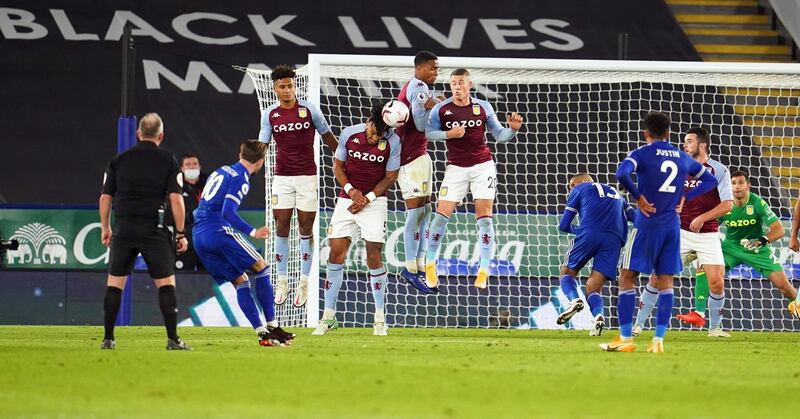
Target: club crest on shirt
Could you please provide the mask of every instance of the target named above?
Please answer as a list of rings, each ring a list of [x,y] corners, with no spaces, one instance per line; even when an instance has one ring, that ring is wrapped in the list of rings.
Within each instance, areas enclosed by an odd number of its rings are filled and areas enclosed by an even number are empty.
[[[472,106],[472,110],[474,115],[480,115],[480,105],[476,104]]]
[[[440,196],[445,197],[447,195],[448,191],[448,187],[442,187],[440,190]]]
[[[308,114],[307,108],[303,107],[300,107],[298,110],[298,114],[300,118],[306,118]]]
[[[277,194],[273,194],[272,197],[272,203],[273,205],[277,205],[278,203],[278,196]]]
[[[385,139],[381,139],[378,144],[378,148],[380,151],[384,151],[386,148],[387,144]]]
[[[428,186],[428,182],[426,181],[422,183],[422,193],[427,192]]]
[[[747,205],[746,208],[746,214],[749,215],[753,215],[754,213],[754,209],[752,205]]]

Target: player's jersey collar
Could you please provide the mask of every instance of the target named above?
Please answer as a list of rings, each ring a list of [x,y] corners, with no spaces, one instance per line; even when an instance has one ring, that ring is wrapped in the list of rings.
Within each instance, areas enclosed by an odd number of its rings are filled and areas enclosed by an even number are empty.
[[[290,110],[295,109],[299,106],[299,100],[296,96],[295,99],[293,106],[289,108],[284,108],[282,102],[280,101],[278,101],[278,109]]]

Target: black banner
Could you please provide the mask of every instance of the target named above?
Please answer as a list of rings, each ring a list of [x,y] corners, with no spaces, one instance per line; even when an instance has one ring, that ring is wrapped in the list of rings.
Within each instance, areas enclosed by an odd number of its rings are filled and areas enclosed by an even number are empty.
[[[165,147],[179,155],[189,152],[198,154],[206,171],[236,159],[236,145],[244,139],[257,137],[259,112],[250,80],[229,65],[273,66],[281,63],[304,64],[308,53],[411,55],[426,48],[442,56],[617,59],[618,33],[630,33],[629,59],[649,60],[698,60],[697,54],[662,0],[562,0],[557,2],[473,1],[377,3],[371,2],[262,2],[251,0],[225,4],[214,1],[171,2],[141,1],[100,2],[86,1],[5,1],[0,10],[0,137],[0,197],[11,203],[70,204],[96,203],[104,166],[116,153],[116,123],[120,110],[121,36],[124,23],[132,23],[137,47],[133,114],[139,115],[156,110],[165,120]],[[263,184],[255,180],[249,206],[263,206]]]

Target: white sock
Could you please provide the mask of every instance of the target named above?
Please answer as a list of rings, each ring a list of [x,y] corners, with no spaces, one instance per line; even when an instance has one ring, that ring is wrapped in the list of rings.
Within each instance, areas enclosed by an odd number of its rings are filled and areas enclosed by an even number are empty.
[[[261,326],[257,328],[256,327],[255,332],[258,334],[263,333],[267,333],[267,329],[263,326]]]
[[[331,320],[335,319],[335,310],[326,308],[323,313],[323,315],[322,320]]]
[[[267,322],[267,326],[270,327],[278,327],[279,325],[277,321],[278,320],[275,320]]]
[[[384,310],[380,309],[376,309],[374,317],[374,322],[377,323],[385,323],[385,317]]]
[[[640,298],[639,310],[636,315],[635,324],[643,326],[650,317],[653,309],[658,301],[658,290],[647,283],[644,292],[641,293]]]
[[[425,271],[426,260],[425,257],[419,257],[421,258],[417,258],[416,262],[418,271],[421,272]],[[798,294],[798,298],[800,298],[800,294]]]
[[[404,263],[406,263],[406,269],[410,272],[414,274],[418,273],[418,265],[416,261],[417,260],[408,260]]]

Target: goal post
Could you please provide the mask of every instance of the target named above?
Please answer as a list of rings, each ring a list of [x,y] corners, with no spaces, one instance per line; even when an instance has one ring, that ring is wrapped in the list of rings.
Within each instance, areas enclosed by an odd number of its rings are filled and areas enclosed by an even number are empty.
[[[432,89],[436,95],[451,96],[446,82],[453,68],[469,68],[475,87],[471,93],[493,105],[503,125],[509,112],[519,112],[525,120],[523,128],[513,141],[502,145],[488,139],[498,171],[498,191],[495,203],[496,246],[493,252],[492,274],[488,289],[480,292],[471,286],[477,259],[474,209],[468,201],[459,207],[450,222],[438,257],[442,294],[422,296],[395,276],[403,266],[402,235],[405,209],[396,186],[390,194],[390,210],[384,259],[390,274],[386,313],[390,327],[506,327],[563,328],[555,324],[556,314],[566,305],[566,298],[558,289],[558,273],[569,239],[556,228],[566,200],[568,178],[579,172],[588,172],[598,181],[616,185],[613,172],[627,153],[642,144],[641,121],[647,111],[666,111],[673,120],[671,142],[679,146],[688,127],[701,125],[711,130],[712,156],[733,170],[749,170],[754,192],[762,196],[782,219],[789,233],[788,222],[800,182],[800,64],[780,64],[563,60],[439,57],[440,74]],[[396,97],[401,87],[413,74],[413,57],[311,54],[307,65],[299,69],[298,95],[320,106],[336,136],[346,127],[363,121],[372,102]],[[736,267],[726,276],[727,310],[723,327],[736,330],[797,330],[800,326],[787,315],[783,298],[767,280],[751,269]],[[327,253],[326,232],[338,189],[332,173],[332,154],[315,145],[319,171],[320,208],[315,238],[319,242],[304,320],[307,326],[316,326],[320,312],[319,275],[324,277]],[[372,297],[368,285],[363,245],[353,242],[345,267],[346,272],[338,307],[339,319],[346,326],[369,326],[372,322]],[[686,270],[676,282],[676,313],[693,308],[692,274]],[[429,149],[434,162],[434,205],[446,162],[444,143],[431,142]],[[788,238],[774,244],[775,257],[786,267],[791,280],[798,257],[788,250]],[[603,291],[607,315],[615,316],[615,288],[607,284]],[[587,313],[580,313],[565,327],[586,329],[592,324]],[[270,86],[256,85],[262,111],[269,105]],[[269,72],[249,69],[251,77]],[[583,280],[589,272],[586,267],[580,274]],[[673,319],[672,327],[682,327]]]

